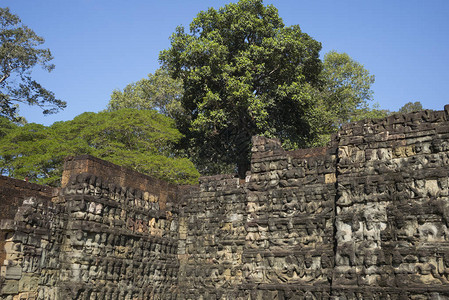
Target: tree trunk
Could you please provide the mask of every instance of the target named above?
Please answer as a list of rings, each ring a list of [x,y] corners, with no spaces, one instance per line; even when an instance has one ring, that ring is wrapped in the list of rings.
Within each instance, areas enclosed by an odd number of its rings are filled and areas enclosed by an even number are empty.
[[[236,145],[236,158],[237,163],[238,175],[240,179],[245,179],[246,175],[246,172],[250,170],[250,162],[251,140],[251,136],[246,130],[242,130],[237,134]]]
[[[238,161],[237,163],[238,171],[238,175],[240,179],[244,179],[246,178],[246,174],[250,169],[250,160],[248,156],[242,156],[244,155],[240,156]]]

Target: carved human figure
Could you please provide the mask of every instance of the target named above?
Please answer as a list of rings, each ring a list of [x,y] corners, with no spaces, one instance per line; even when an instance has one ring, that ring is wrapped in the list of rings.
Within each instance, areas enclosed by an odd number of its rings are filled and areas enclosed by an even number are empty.
[[[95,210],[96,206],[95,202],[90,202],[88,206],[88,213],[92,213],[91,214],[95,213]]]
[[[95,215],[94,220],[98,222],[101,222],[103,217],[102,215],[103,211],[103,204],[99,203],[97,203],[95,207],[95,211],[94,213]]]
[[[99,269],[97,265],[93,264],[90,264],[89,268],[88,275],[90,281],[93,281],[98,278],[97,277],[98,273],[99,273],[98,270]]]
[[[243,266],[244,276],[252,282],[262,282],[264,277],[265,277],[262,270],[261,264],[261,260],[260,253],[259,255],[258,253],[256,257],[251,259],[250,263],[247,263]]]
[[[448,283],[447,279],[440,275],[438,271],[437,266],[436,258],[434,257],[421,256],[419,260],[421,262],[417,265],[417,269],[419,276],[420,274],[419,279],[421,282],[428,283],[432,282],[435,283],[441,283],[446,284]]]

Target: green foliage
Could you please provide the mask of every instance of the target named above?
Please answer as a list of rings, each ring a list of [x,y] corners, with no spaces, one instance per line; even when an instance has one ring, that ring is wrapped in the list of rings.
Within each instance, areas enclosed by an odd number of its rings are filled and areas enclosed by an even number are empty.
[[[0,168],[2,173],[17,178],[27,178],[31,181],[43,184],[58,185],[61,177],[64,158],[72,155],[89,154],[155,177],[178,183],[195,183],[199,175],[193,165],[188,159],[176,157],[172,146],[183,136],[174,127],[174,121],[152,110],[122,109],[114,112],[84,113],[70,121],[62,122],[57,122],[48,127],[33,123],[20,126],[14,126],[0,141]]]
[[[354,60],[347,53],[339,53],[331,51],[324,56],[323,64],[323,68],[320,74],[320,87],[310,91],[310,95],[314,100],[315,104],[307,113],[314,117],[310,119],[310,131],[314,133],[305,145],[309,147],[324,146],[329,142],[331,134],[337,131],[343,124],[369,118],[381,118],[388,115],[388,111],[380,109],[377,104],[370,106],[369,101],[372,101],[373,92],[370,87],[374,82],[374,76],[370,74],[361,64]],[[293,149],[303,145],[293,144],[288,140],[283,140],[283,145],[285,149]]]
[[[379,119],[384,118],[390,115],[390,111],[385,109],[381,109],[378,103],[375,103],[372,107],[366,106],[361,107],[356,109],[353,116],[351,117],[350,121],[352,122],[369,119]]]
[[[327,114],[325,119],[327,120],[329,128],[326,130],[334,131],[339,128],[342,124],[350,122],[360,117],[360,114],[369,111],[368,101],[371,101],[373,93],[371,87],[375,80],[374,76],[369,74],[368,70],[365,69],[363,65],[354,60],[346,53],[338,53],[334,51],[330,51],[324,57],[321,77],[323,81],[322,98],[322,106]]]
[[[202,174],[212,174],[234,172],[238,164],[240,177],[248,167],[250,140],[254,134],[280,138],[285,149],[325,145],[329,141],[330,135],[345,123],[362,119],[384,117],[389,113],[369,104],[373,93],[371,89],[374,79],[364,67],[344,53],[330,52],[325,55],[323,63],[317,58],[321,45],[300,30],[299,26],[285,27],[274,6],[264,6],[260,0],[243,0],[218,10],[212,9],[199,13],[190,26],[190,33],[186,33],[184,27],[178,27],[171,39],[171,48],[161,52],[160,57],[163,67],[148,77],[125,87],[124,91],[114,90],[108,107],[110,111],[126,107],[141,109],[156,109],[160,112],[175,119],[178,128],[185,136],[177,150],[186,152]]]
[[[424,109],[422,105],[419,101],[416,102],[409,102],[404,105],[400,108],[398,112],[401,113],[409,113],[419,111],[425,110]]]
[[[314,114],[314,100],[311,93],[319,82],[319,76],[322,66],[318,56],[322,45],[303,32],[297,26],[285,27],[274,6],[264,6],[260,0],[242,0],[235,4],[230,4],[218,10],[212,8],[207,11],[200,12],[190,25],[190,33],[186,33],[183,27],[179,27],[171,37],[171,48],[160,53],[160,60],[174,78],[181,79],[184,85],[184,94],[181,100],[183,107],[188,115],[184,123],[178,122],[179,129],[186,135],[185,146],[203,172],[213,173],[221,170],[209,170],[205,167],[215,164],[229,166],[236,163],[239,167],[239,173],[242,177],[249,166],[250,139],[253,135],[260,134],[270,137],[277,137],[299,146],[305,146],[315,133],[311,125],[319,117]]]
[[[137,82],[129,84],[122,90],[114,90],[111,96],[110,102],[108,104],[108,111],[112,111],[124,108],[147,109],[153,109],[167,116],[174,118],[179,118],[183,113],[183,112],[180,100],[183,94],[183,85],[181,80],[171,78],[166,70],[159,69],[153,74],[149,74],[147,78],[142,79]]]
[[[0,115],[0,139],[6,135],[12,130],[16,128],[17,126],[15,123],[4,117],[1,117]]]
[[[31,78],[31,71],[36,65],[40,65],[44,70],[51,71],[55,66],[49,63],[53,58],[49,49],[41,49],[37,47],[44,43],[44,39],[36,35],[31,29],[26,26],[21,24],[19,17],[10,13],[9,8],[0,8],[0,116],[4,116],[12,119],[17,119],[17,111],[19,103],[38,106],[43,109],[44,114],[53,113],[66,107],[65,102],[55,98],[54,94],[44,88],[38,83]]]

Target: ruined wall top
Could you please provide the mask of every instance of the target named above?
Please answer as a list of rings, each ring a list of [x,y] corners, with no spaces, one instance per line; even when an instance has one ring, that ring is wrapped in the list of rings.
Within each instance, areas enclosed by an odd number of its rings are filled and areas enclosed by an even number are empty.
[[[144,193],[150,193],[157,196],[162,206],[168,198],[175,200],[176,198],[177,185],[166,182],[135,171],[128,168],[111,163],[89,155],[83,155],[79,156],[66,158],[63,171],[61,184],[64,189],[70,182],[75,182],[78,175],[85,174],[93,175],[98,178],[107,179],[107,183],[103,184],[113,184],[117,186],[125,187],[138,190]],[[102,183],[96,182],[97,185]]]
[[[38,197],[49,201],[55,192],[54,188],[37,184],[32,183],[22,180],[12,178],[4,176],[0,176],[0,220],[13,219],[18,207],[22,204],[24,197]]]

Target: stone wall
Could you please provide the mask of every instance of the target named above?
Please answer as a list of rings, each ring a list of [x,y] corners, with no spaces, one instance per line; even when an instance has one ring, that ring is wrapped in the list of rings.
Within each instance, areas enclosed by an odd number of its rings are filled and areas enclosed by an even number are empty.
[[[187,189],[188,193],[183,193],[182,205],[180,209],[180,228],[178,256],[180,260],[180,271],[178,278],[180,292],[179,299],[236,299],[236,293],[235,286],[242,283],[242,255],[245,245],[246,201],[244,188],[238,178],[225,175],[201,178],[198,187]]]
[[[252,167],[251,172],[244,181],[229,175],[224,175],[201,178],[199,187],[183,187],[180,211],[179,244],[180,271],[178,275],[180,294],[179,299],[289,299],[293,297],[313,297],[317,299],[324,299],[330,295],[332,274],[334,259],[334,209],[336,190],[336,148],[323,148],[285,152],[278,141],[255,136],[253,140]]]
[[[35,274],[33,267],[28,267],[32,264],[35,257],[41,256],[43,249],[41,244],[36,242],[47,233],[45,228],[48,223],[44,220],[43,215],[48,215],[48,211],[51,210],[51,199],[55,191],[51,188],[11,178],[0,176],[0,285],[5,285],[4,291],[12,293],[28,295],[28,291],[36,289],[39,274]],[[28,217],[29,223],[23,222],[24,216]],[[16,231],[23,231],[24,235],[16,234]],[[36,199],[40,199],[38,204]]]
[[[334,258],[333,242],[334,230],[333,224],[334,214],[334,201],[336,192],[335,177],[335,161],[334,148],[322,148],[287,152],[282,149],[279,142],[256,137],[253,141],[252,168],[247,188],[247,242],[244,254],[245,283],[241,288],[245,290],[254,290],[252,298],[281,299],[296,297],[312,297],[318,299],[327,298],[330,294],[330,283]]]
[[[334,137],[329,148],[305,149],[287,152],[282,149],[278,141],[257,137],[253,139],[251,171],[244,183],[230,177],[216,176],[203,179],[200,187],[184,194],[182,217],[190,222],[181,233],[192,249],[181,254],[189,262],[190,276],[182,277],[182,298],[195,299],[300,299],[449,299],[449,233],[448,229],[449,203],[448,173],[449,155],[449,106],[443,111],[425,111],[378,120],[367,120],[347,125]],[[223,233],[233,234],[223,239]],[[222,253],[214,249],[226,249]],[[243,216],[244,226],[239,222]]]
[[[253,138],[251,170],[244,181],[230,175],[203,177],[197,186],[175,186],[89,156],[67,158],[61,189],[55,190],[12,179],[0,178],[2,196],[0,209],[3,232],[7,232],[0,241],[3,251],[0,299],[318,299],[449,299],[449,293],[449,106],[443,111],[426,111],[349,124],[333,137],[329,147],[288,151],[282,149],[279,141],[258,137]]]
[[[8,262],[2,269],[4,281],[0,295],[0,299],[94,299],[169,299],[176,294],[178,267],[177,250],[178,244],[177,187],[175,186],[89,156],[67,159],[63,178],[64,186],[50,203],[40,198],[25,198],[10,226],[11,236],[6,242],[12,245],[6,247]],[[108,178],[101,178],[105,174],[109,174]]]
[[[337,174],[338,194],[336,201],[336,263],[332,283],[333,295],[364,299],[375,297],[381,299],[387,298],[446,299],[449,295],[449,233],[448,229],[449,205],[448,173],[449,155],[449,137],[448,106],[445,111],[425,111],[404,115],[395,115],[383,120],[356,123],[345,127],[339,133]]]

